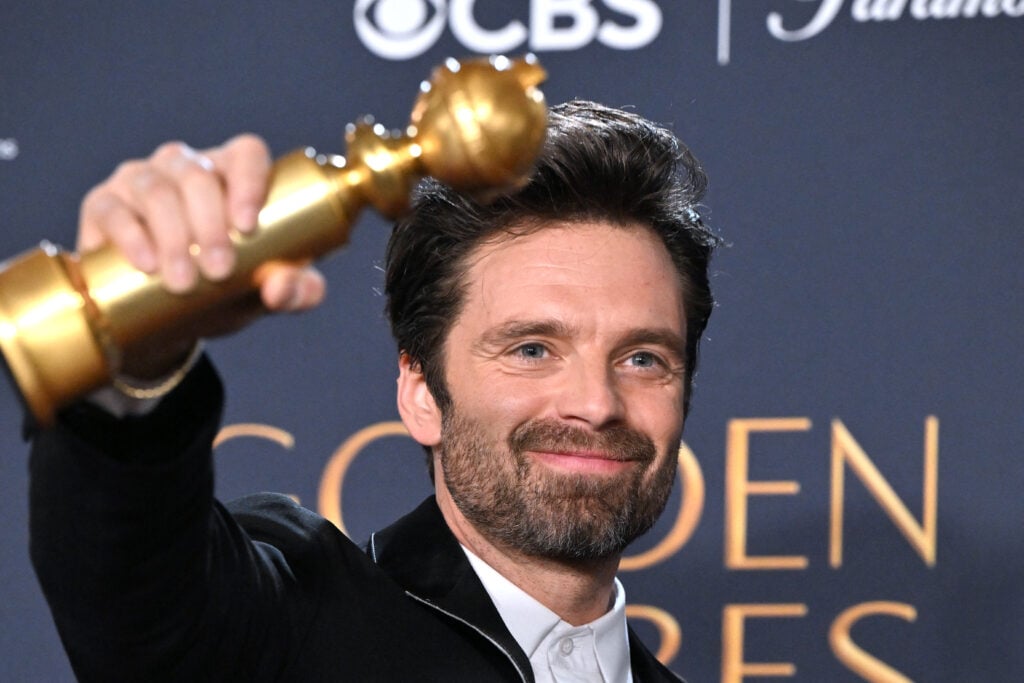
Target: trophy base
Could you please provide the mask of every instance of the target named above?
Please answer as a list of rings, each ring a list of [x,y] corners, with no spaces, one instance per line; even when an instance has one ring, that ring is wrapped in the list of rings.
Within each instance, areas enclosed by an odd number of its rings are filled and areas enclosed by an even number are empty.
[[[75,397],[83,395],[103,384],[109,375],[107,353],[100,337],[101,321],[94,320],[95,314],[77,276],[76,263],[51,244],[45,244],[7,263],[0,272],[0,346],[6,370],[27,409],[39,425],[46,426],[51,423],[57,409]]]

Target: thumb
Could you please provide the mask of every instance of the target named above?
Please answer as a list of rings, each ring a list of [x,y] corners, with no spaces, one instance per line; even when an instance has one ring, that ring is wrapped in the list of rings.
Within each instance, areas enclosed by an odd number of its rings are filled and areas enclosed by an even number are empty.
[[[261,298],[265,307],[272,312],[297,312],[314,308],[322,302],[326,293],[326,283],[322,274],[312,266],[301,267],[276,264],[267,270],[260,287]]]

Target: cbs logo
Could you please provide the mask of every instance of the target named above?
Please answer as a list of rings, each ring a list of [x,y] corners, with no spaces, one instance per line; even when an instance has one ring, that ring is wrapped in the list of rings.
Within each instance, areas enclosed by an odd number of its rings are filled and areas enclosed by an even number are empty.
[[[512,51],[525,45],[532,51],[577,50],[596,41],[608,47],[620,50],[638,49],[652,43],[662,28],[662,14],[656,0],[529,0],[527,17],[507,19],[505,24],[497,28],[486,28],[478,22],[475,12],[477,0],[356,0],[353,15],[356,32],[363,44],[376,55],[391,60],[411,59],[424,53],[437,42],[447,26],[456,40],[465,48],[480,53],[496,53]],[[603,17],[597,6],[613,11],[614,16]]]

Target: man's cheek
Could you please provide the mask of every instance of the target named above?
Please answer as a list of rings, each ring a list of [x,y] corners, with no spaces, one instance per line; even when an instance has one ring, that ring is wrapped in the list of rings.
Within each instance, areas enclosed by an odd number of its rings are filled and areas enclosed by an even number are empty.
[[[487,407],[485,412],[492,414],[495,419],[513,422],[520,422],[543,416],[550,403],[547,390],[536,382],[520,381],[492,382],[480,387],[482,398],[481,404]]]

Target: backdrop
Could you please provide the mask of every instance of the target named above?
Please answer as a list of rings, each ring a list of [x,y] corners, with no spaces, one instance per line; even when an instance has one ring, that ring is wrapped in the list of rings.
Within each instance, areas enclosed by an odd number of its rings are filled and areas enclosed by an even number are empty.
[[[164,139],[209,146],[243,130],[262,134],[277,155],[305,145],[341,153],[344,124],[367,112],[392,128],[404,125],[419,82],[447,56],[534,50],[551,74],[544,91],[552,102],[579,96],[629,108],[673,127],[702,160],[712,180],[704,215],[729,243],[712,264],[718,307],[710,322],[682,455],[686,475],[659,526],[633,548],[622,570],[634,625],[672,667],[693,682],[792,678],[801,681],[1024,681],[1024,477],[1022,401],[1024,330],[1024,198],[1024,0],[296,0],[289,2],[35,2],[0,7],[0,257],[14,256],[45,238],[72,246],[79,199],[122,159],[146,155]],[[229,389],[226,424],[241,425],[218,450],[218,494],[225,498],[260,489],[284,491],[337,520],[358,540],[402,513],[429,492],[420,450],[393,429],[396,356],[382,314],[380,262],[389,225],[369,213],[360,220],[349,248],[323,262],[331,294],[320,311],[264,320],[243,335],[209,346]],[[18,437],[19,407],[7,391],[0,395],[0,680],[69,681],[72,676],[27,559],[26,448]]]

